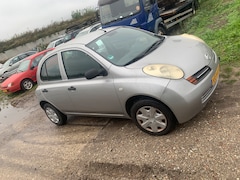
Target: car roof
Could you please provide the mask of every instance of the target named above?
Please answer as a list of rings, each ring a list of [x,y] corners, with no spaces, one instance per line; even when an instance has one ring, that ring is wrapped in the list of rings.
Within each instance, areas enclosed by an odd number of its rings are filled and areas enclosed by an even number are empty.
[[[118,28],[119,27],[108,27],[110,28],[100,29],[99,29],[93,32],[87,34],[83,36],[81,36],[70,41],[64,44],[60,47],[57,49],[64,49],[64,48],[69,46],[69,47],[75,44],[79,44],[86,45],[96,39],[105,34]]]
[[[84,28],[78,33],[76,37],[78,37],[82,35],[84,35],[88,33],[93,32],[92,29],[99,26],[99,29],[101,27],[101,23],[98,23],[94,24],[85,28]]]
[[[45,53],[54,49],[55,48],[48,48],[50,49],[46,49],[42,51],[36,53],[32,55],[25,58],[25,60],[28,60],[31,59],[29,60],[33,59],[38,56]]]

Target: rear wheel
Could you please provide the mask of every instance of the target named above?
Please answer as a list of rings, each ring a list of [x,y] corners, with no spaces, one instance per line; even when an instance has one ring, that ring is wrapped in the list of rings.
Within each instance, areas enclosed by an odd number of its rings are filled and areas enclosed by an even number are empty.
[[[131,109],[131,116],[138,128],[147,133],[153,135],[163,135],[168,133],[175,127],[176,123],[175,117],[169,109],[164,105],[156,101],[152,100],[140,100],[135,103]]]
[[[50,104],[48,103],[44,105],[43,108],[47,116],[50,120],[52,122],[55,124],[61,126],[59,125],[63,125],[66,124],[67,118],[67,116],[62,113],[53,106]]]
[[[32,80],[30,79],[24,79],[21,83],[21,89],[25,91],[25,90],[29,90],[33,88],[34,84]]]

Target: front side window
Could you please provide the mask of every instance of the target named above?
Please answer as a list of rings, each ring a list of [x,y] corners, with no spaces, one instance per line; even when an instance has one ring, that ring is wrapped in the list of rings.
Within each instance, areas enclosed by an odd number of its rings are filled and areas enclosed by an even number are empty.
[[[92,69],[96,69],[99,70],[102,68],[100,64],[95,61],[94,59],[84,52],[83,52],[79,50],[68,50],[70,51],[66,51],[62,52],[62,58],[65,70],[68,78],[70,79],[81,78],[85,77],[85,73],[90,70]]]
[[[140,7],[139,0],[122,0],[124,1],[116,0],[118,1],[113,1],[108,3],[98,4],[100,5],[99,8],[101,18],[101,22],[102,24],[106,24],[111,22],[125,17],[130,16],[140,11]]]
[[[18,57],[16,57],[12,59],[10,63],[10,65],[12,65],[16,63],[20,60]]]
[[[59,80],[63,79],[61,77],[58,61],[57,55],[53,55],[55,56],[52,56],[46,60],[42,66],[41,70],[40,75],[42,81],[52,81]]]

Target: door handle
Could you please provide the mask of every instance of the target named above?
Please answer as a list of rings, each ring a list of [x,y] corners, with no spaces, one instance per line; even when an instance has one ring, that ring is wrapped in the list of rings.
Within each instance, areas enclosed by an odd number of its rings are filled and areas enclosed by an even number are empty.
[[[67,89],[70,91],[75,91],[76,89],[76,88],[72,86]]]
[[[49,91],[47,89],[43,89],[42,92],[45,93]]]

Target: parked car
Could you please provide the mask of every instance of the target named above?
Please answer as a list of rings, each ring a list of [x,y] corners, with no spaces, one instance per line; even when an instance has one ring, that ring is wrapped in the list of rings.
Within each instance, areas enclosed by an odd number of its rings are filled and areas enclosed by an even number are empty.
[[[2,75],[0,78],[0,83],[1,83],[9,77],[14,74],[17,73],[17,69],[13,69],[13,70],[6,72],[3,74]]]
[[[0,70],[0,78],[4,73],[12,71],[18,68],[19,65],[22,60],[27,57],[36,53],[38,52],[36,51],[29,51],[19,54],[18,55],[11,58],[5,62]]]
[[[76,36],[76,38],[84,35],[95,31],[100,28],[101,28],[101,23],[97,23],[84,29],[79,32]]]
[[[54,49],[52,48],[37,53],[28,57],[20,63],[16,73],[12,75],[3,82],[0,86],[1,90],[6,93],[11,92],[15,92],[21,90],[28,90],[32,89],[33,86],[36,81],[36,77],[37,67],[39,62],[44,55],[48,52]]]
[[[63,43],[63,38],[58,38],[54,40],[49,43],[46,49],[53,48],[54,48],[58,46]]]
[[[71,31],[66,34],[65,35],[63,38],[63,42],[65,43],[73,39],[74,39],[81,29],[79,29]]]
[[[100,116],[132,119],[141,130],[152,135],[162,135],[170,132],[175,127],[176,123],[184,123],[192,118],[203,109],[213,93],[218,83],[219,73],[219,59],[215,52],[199,38],[191,35],[165,36],[160,36],[140,29],[128,27],[114,27],[96,31],[75,39],[68,43],[51,52],[41,60],[37,74],[38,86],[36,90],[37,97],[41,106],[50,120],[57,125],[62,125],[66,123],[68,115],[95,116]]]

